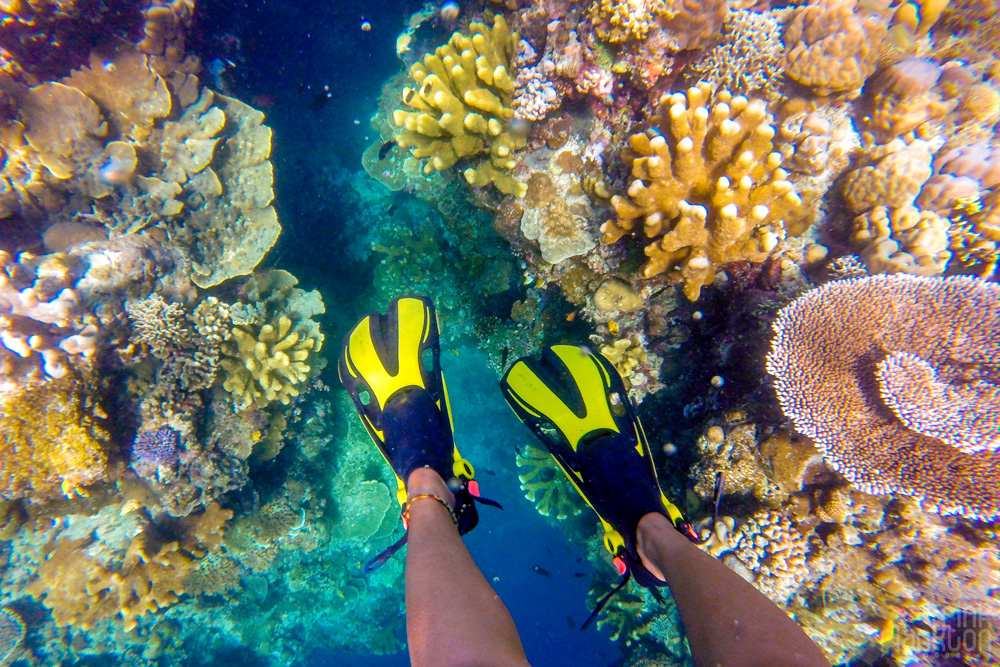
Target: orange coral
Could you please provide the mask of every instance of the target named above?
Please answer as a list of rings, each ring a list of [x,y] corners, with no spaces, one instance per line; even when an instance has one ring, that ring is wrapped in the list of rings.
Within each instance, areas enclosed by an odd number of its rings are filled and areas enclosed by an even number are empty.
[[[40,498],[70,493],[104,478],[107,462],[106,448],[110,438],[101,425],[83,409],[83,387],[70,376],[7,395],[0,403],[0,430],[4,435],[0,445],[0,494],[7,498],[30,497]]]
[[[924,503],[929,510],[990,520],[1000,515],[1000,452],[989,449],[998,443],[983,437],[1000,416],[995,413],[1000,363],[1000,285],[966,277],[939,279],[897,274],[834,282],[809,292],[782,310],[775,324],[776,333],[767,362],[782,408],[800,432],[814,439],[827,462],[865,492],[911,495]],[[921,376],[932,392],[901,391],[899,364],[886,361],[905,357],[905,376]],[[944,437],[942,431],[956,422],[946,414],[960,402],[965,424]],[[925,399],[933,395],[950,397],[950,403],[930,404]]]
[[[162,532],[150,524],[132,540],[120,562],[108,562],[87,552],[92,538],[60,540],[38,569],[38,579],[27,587],[27,592],[36,598],[44,598],[43,604],[51,610],[57,625],[73,625],[82,629],[92,628],[99,620],[120,615],[126,632],[135,628],[140,616],[156,612],[177,602],[185,591],[183,581],[207,554],[219,548],[226,523],[234,514],[212,502],[203,514],[176,520]],[[181,536],[169,541],[163,535]]]

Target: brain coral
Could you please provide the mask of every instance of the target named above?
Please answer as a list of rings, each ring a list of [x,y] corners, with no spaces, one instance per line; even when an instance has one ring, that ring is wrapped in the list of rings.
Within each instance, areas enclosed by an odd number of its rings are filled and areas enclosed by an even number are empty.
[[[966,277],[939,279],[896,274],[833,282],[808,292],[780,312],[767,362],[783,410],[799,431],[814,439],[827,462],[867,493],[912,495],[932,511],[990,520],[1000,515],[1000,458],[996,428],[1000,389],[1000,285]]]
[[[704,285],[711,284],[720,265],[737,261],[762,262],[786,233],[804,218],[802,202],[781,166],[781,154],[773,150],[774,128],[769,121],[766,103],[721,91],[715,93],[709,84],[701,83],[684,93],[674,93],[661,107],[657,126],[630,138],[632,180],[626,195],[611,198],[618,218],[601,226],[605,243],[612,243],[641,223],[645,236],[657,240],[644,249],[649,260],[641,271],[645,278],[669,271],[671,277],[684,281],[684,294],[695,301]]]

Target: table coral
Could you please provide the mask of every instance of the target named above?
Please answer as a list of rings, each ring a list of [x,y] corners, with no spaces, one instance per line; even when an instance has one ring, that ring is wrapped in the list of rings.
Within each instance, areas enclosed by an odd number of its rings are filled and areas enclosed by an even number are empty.
[[[909,495],[919,500],[931,511],[990,520],[1000,515],[1000,468],[995,450],[970,453],[948,443],[961,439],[963,431],[955,431],[944,441],[939,425],[952,424],[945,417],[954,406],[929,404],[934,395],[961,397],[963,407],[988,411],[976,417],[987,424],[998,416],[989,412],[1000,371],[1000,286],[967,277],[936,279],[899,274],[833,282],[811,291],[782,310],[774,326],[776,331],[767,363],[781,406],[799,431],[815,440],[827,463],[867,493]],[[879,367],[889,357],[900,354],[913,355],[904,367],[926,380],[933,369],[934,381],[918,394],[899,390],[899,384],[888,379],[892,366]],[[904,423],[898,415],[909,415]]]
[[[95,538],[59,539],[38,570],[38,579],[27,587],[27,591],[51,610],[56,623],[89,629],[101,620],[121,616],[125,632],[134,629],[143,615],[156,613],[176,603],[184,593],[183,579],[197,566],[198,561],[219,548],[227,521],[233,517],[232,511],[213,503],[201,514],[171,521],[169,526],[146,525],[131,541],[125,553],[109,559],[92,554],[88,549]]]
[[[534,503],[539,513],[559,520],[578,515],[582,510],[582,505],[578,495],[565,478],[563,472],[547,450],[529,444],[524,447],[524,452],[516,451],[517,467],[527,469],[518,475],[525,497]]]
[[[515,113],[511,107],[515,86],[509,72],[517,41],[517,34],[511,32],[502,16],[497,15],[491,28],[481,23],[470,23],[471,36],[458,32],[454,33],[448,43],[429,53],[411,67],[409,74],[418,86],[404,88],[402,102],[414,111],[397,109],[392,116],[396,126],[404,129],[397,136],[398,145],[409,149],[415,158],[430,158],[424,165],[424,174],[447,169],[462,159],[488,153],[488,158],[477,166],[464,170],[465,179],[472,185],[483,186],[491,183],[504,193],[523,197],[526,186],[514,179],[510,172],[516,164],[512,153],[524,145],[524,137],[511,129],[510,120]]]
[[[601,226],[605,242],[610,244],[634,228],[640,220],[646,237],[658,239],[644,249],[649,259],[641,272],[645,278],[669,271],[669,278],[683,281],[685,296],[696,301],[703,286],[713,283],[717,269],[734,261],[763,261],[790,229],[801,232],[800,222],[805,216],[802,202],[781,166],[781,154],[773,151],[772,140],[775,134],[764,102],[713,90],[709,84],[701,83],[684,93],[675,93],[661,106],[657,123],[647,132],[633,135],[630,140],[632,177],[627,196],[616,195],[611,199],[618,218]]]
[[[887,28],[886,19],[877,13],[870,13],[864,8],[856,8],[856,0],[819,0],[797,8],[788,23],[783,38],[785,44],[786,73],[792,79],[815,90],[820,95],[842,92],[852,93],[859,90],[875,69]]]

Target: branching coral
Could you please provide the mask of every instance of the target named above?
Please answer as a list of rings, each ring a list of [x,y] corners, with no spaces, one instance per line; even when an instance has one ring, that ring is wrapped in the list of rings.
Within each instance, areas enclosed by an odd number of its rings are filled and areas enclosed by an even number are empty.
[[[871,14],[865,7],[859,12],[855,0],[822,0],[797,8],[786,28],[783,39],[786,47],[786,73],[792,79],[815,90],[821,95],[839,92],[853,92],[859,90],[870,75],[874,72],[886,31],[886,19],[877,13]]]
[[[691,65],[690,72],[694,79],[707,82],[722,89],[749,91],[763,90],[771,91],[779,84],[785,66],[784,47],[781,37],[782,25],[788,14],[783,10],[760,11],[756,8],[746,9],[730,9],[723,28],[723,42],[709,49]]]
[[[60,539],[38,569],[38,580],[27,587],[27,592],[39,599],[50,609],[58,625],[73,625],[87,630],[103,619],[121,616],[126,632],[135,628],[140,617],[157,612],[177,602],[184,593],[183,579],[197,566],[199,560],[220,547],[226,523],[234,514],[213,502],[202,514],[172,521],[164,526],[147,525],[132,540],[124,554],[109,559],[87,551],[94,538]]]
[[[651,39],[673,51],[702,47],[716,35],[725,16],[728,3],[715,1],[699,2],[695,0],[594,0],[588,11],[591,22],[599,38],[610,43],[618,43]]]
[[[953,257],[948,269],[953,273],[968,274],[987,279],[996,276],[1000,259],[1000,192],[995,192],[982,202],[977,196],[959,200],[954,209],[951,218],[950,236],[951,240],[950,245]]]
[[[540,514],[558,519],[562,519],[579,514],[583,510],[579,497],[566,480],[563,473],[548,451],[530,444],[525,446],[523,455],[519,450],[516,454],[516,462],[519,468],[526,468],[525,472],[518,475],[525,497],[533,502]]]
[[[404,89],[402,102],[415,111],[396,110],[393,115],[396,126],[404,129],[397,137],[398,145],[410,149],[415,158],[430,158],[423,167],[426,174],[447,169],[462,159],[488,153],[488,159],[463,173],[471,185],[483,186],[492,183],[503,193],[523,196],[526,186],[513,178],[509,172],[515,165],[513,152],[524,145],[524,137],[512,132],[509,123],[514,113],[511,107],[515,86],[509,72],[517,41],[517,33],[511,33],[504,18],[498,14],[491,29],[482,23],[470,23],[471,37],[458,32],[454,33],[448,43],[427,54],[410,68],[410,76],[418,86]]]
[[[693,301],[699,297],[702,286],[713,283],[716,270],[733,261],[763,261],[789,230],[800,231],[803,203],[781,166],[781,154],[772,151],[772,140],[775,134],[764,102],[713,90],[704,82],[682,94],[676,93],[660,108],[658,125],[645,133],[633,135],[630,140],[632,181],[625,196],[611,198],[618,217],[600,227],[608,244],[634,229],[641,220],[645,236],[658,239],[644,250],[649,259],[641,272],[646,278],[668,271],[669,277],[684,281],[684,294]]]
[[[96,350],[98,328],[94,323],[86,321],[84,308],[66,267],[58,260],[50,262],[24,254],[16,260],[7,253],[0,251],[0,388],[14,388],[25,382],[64,377],[69,371],[71,364],[89,359]]]
[[[0,448],[0,494],[7,498],[31,497],[42,498],[82,491],[82,487],[102,479],[106,472],[110,437],[103,427],[85,407],[84,388],[69,376],[39,387],[27,388],[6,394],[0,402],[0,430],[4,435]]]
[[[295,287],[297,279],[286,271],[272,270],[254,277],[247,287],[247,301],[233,307],[229,314],[238,325],[232,332],[232,339],[222,344],[222,359],[218,362],[226,373],[224,388],[234,394],[237,405],[244,409],[252,405],[263,407],[276,400],[287,405],[299,392],[303,383],[323,369],[323,361],[319,354],[324,338],[313,317],[325,311],[319,292],[306,292]]]
[[[892,493],[914,496],[932,511],[991,520],[1000,514],[1000,481],[998,456],[976,425],[996,423],[996,388],[1000,380],[1000,286],[969,278],[932,279],[899,274],[833,282],[805,294],[780,312],[767,364],[783,409],[799,431],[815,440],[826,461],[862,490],[875,494]],[[956,396],[967,419],[961,429],[947,416],[950,409],[957,409]],[[898,378],[920,378],[923,388],[915,392]],[[941,405],[929,402],[937,395],[950,400]],[[967,443],[973,433],[975,444]]]

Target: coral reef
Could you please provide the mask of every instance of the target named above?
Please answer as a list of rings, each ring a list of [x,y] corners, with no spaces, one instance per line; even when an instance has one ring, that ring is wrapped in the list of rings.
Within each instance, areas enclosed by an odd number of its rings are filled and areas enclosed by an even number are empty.
[[[523,450],[516,453],[516,462],[518,467],[527,469],[518,475],[525,497],[533,502],[540,514],[558,519],[565,519],[570,516],[578,515],[584,508],[579,496],[566,479],[563,473],[548,451],[529,443]]]
[[[763,261],[789,231],[801,231],[803,203],[781,167],[781,155],[771,149],[775,130],[769,123],[766,103],[721,91],[715,93],[710,85],[702,83],[683,94],[674,94],[660,108],[658,122],[649,132],[633,135],[630,140],[632,181],[626,197],[617,195],[611,199],[618,218],[601,226],[605,242],[611,243],[634,229],[640,219],[645,237],[658,239],[644,249],[649,259],[641,273],[647,278],[667,271],[669,279],[683,281],[684,294],[692,301],[698,298],[703,286],[713,283],[717,269],[732,261]]]
[[[85,492],[83,488],[104,478],[106,474],[110,437],[100,417],[104,415],[98,405],[87,405],[86,387],[70,376],[39,387],[32,387],[5,394],[0,402],[0,429],[4,434],[0,464],[0,494],[9,499],[23,497],[43,498]]]
[[[22,643],[26,633],[24,622],[17,612],[9,608],[2,608],[0,612],[0,664],[9,664],[11,657]]]
[[[873,13],[865,6],[859,7],[855,0],[822,0],[798,7],[791,16],[784,33],[786,73],[794,81],[813,88],[819,96],[838,92],[856,93],[875,70],[883,40],[887,30],[887,21],[878,13]]]
[[[775,338],[767,361],[781,405],[798,430],[815,440],[827,462],[865,492],[903,494],[919,499],[931,511],[990,519],[1000,514],[1000,481],[996,474],[996,455],[986,440],[971,447],[965,442],[977,426],[997,419],[993,413],[998,369],[996,330],[1000,290],[996,285],[969,278],[929,279],[900,274],[834,282],[805,294],[783,310],[775,324]],[[955,423],[944,418],[951,409],[961,409],[980,420],[941,439],[941,426]],[[934,396],[949,397],[949,403],[937,405],[926,402]],[[920,388],[902,388],[919,378]],[[911,336],[915,326],[921,335]]]
[[[104,618],[121,616],[125,631],[135,628],[141,616],[159,611],[177,602],[184,591],[182,581],[201,558],[220,547],[226,522],[233,517],[232,512],[212,504],[204,512],[163,526],[148,524],[132,539],[123,555],[117,555],[112,563],[89,551],[96,538],[59,539],[38,570],[38,579],[26,589],[50,609],[57,624],[88,628]]]
[[[508,71],[514,55],[518,35],[511,33],[503,16],[497,15],[491,28],[481,23],[470,24],[471,36],[456,32],[447,43],[412,66],[409,73],[417,88],[404,88],[402,102],[415,111],[396,110],[392,116],[396,126],[404,129],[396,138],[397,143],[418,158],[430,158],[424,165],[424,174],[447,169],[462,159],[486,153],[490,156],[476,167],[464,170],[465,179],[472,185],[483,186],[491,183],[504,193],[523,197],[526,187],[509,173],[515,164],[513,154],[525,141],[511,126],[514,83]]]
[[[271,270],[253,278],[247,289],[247,300],[229,311],[236,325],[232,331],[232,339],[222,343],[222,356],[218,363],[227,375],[223,387],[234,395],[238,407],[245,409],[252,405],[262,408],[273,402],[287,404],[300,393],[301,385],[319,373],[324,365],[319,355],[324,338],[317,324],[312,318],[326,311],[318,291],[306,292],[295,287],[298,281],[289,273],[279,270]]]

